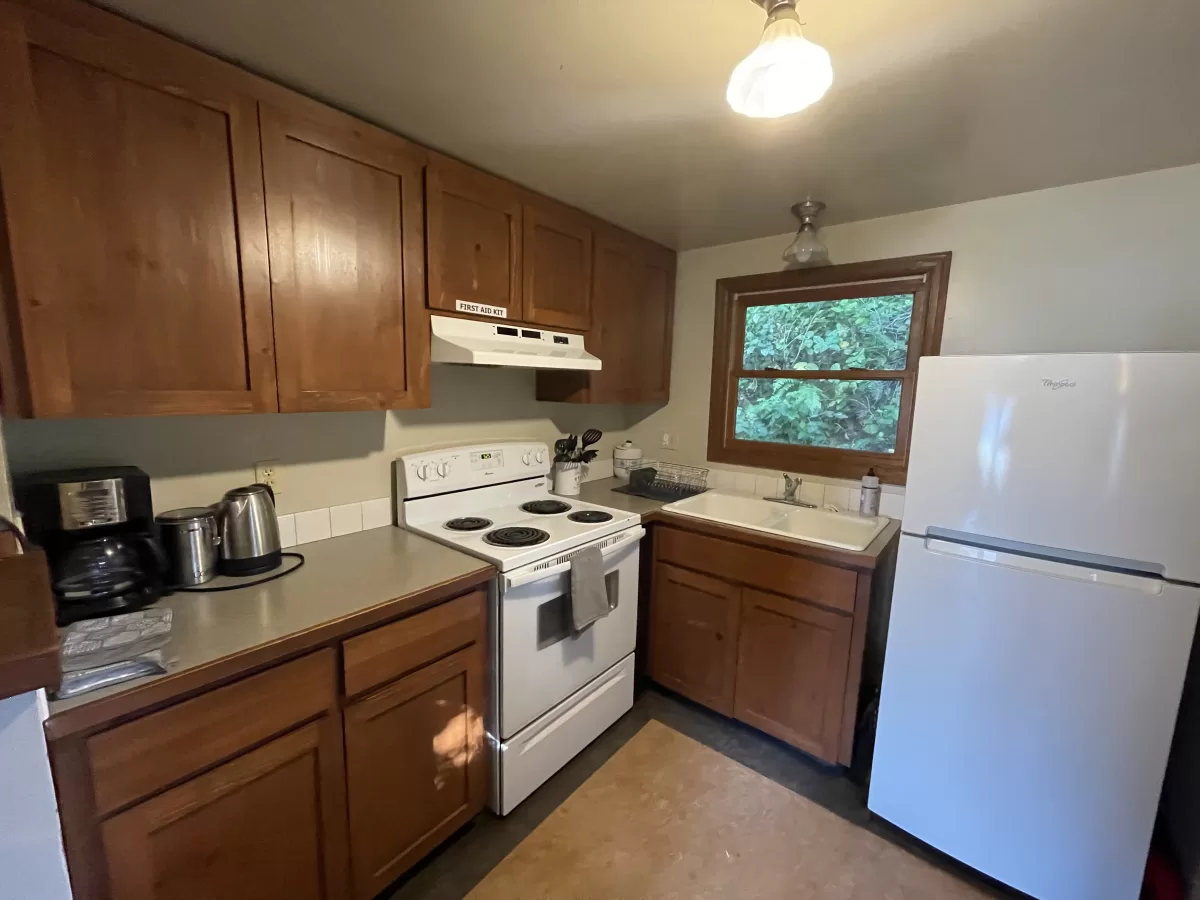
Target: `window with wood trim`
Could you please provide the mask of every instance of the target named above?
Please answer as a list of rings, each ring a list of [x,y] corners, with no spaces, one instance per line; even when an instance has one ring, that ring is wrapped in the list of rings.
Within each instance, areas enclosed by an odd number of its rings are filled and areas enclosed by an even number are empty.
[[[872,467],[886,483],[905,483],[919,358],[939,353],[951,253],[945,253],[730,278],[717,281],[708,455],[711,461],[857,480]]]

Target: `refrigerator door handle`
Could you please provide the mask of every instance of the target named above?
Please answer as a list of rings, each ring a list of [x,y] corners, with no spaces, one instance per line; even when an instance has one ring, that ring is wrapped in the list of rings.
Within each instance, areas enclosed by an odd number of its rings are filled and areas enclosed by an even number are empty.
[[[1165,582],[1155,578],[1060,562],[1036,557],[1014,554],[983,547],[926,537],[924,541],[925,551],[941,555],[959,557],[981,563],[1077,581],[1110,585],[1139,591],[1148,595],[1162,595]]]

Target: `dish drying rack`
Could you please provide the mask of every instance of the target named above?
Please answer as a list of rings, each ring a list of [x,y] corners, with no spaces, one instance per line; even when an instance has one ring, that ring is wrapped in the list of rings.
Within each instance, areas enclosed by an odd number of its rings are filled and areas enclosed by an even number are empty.
[[[672,502],[702,493],[707,490],[708,469],[688,465],[652,461],[644,462],[637,468],[631,470],[629,484],[618,487],[616,491],[659,501]]]

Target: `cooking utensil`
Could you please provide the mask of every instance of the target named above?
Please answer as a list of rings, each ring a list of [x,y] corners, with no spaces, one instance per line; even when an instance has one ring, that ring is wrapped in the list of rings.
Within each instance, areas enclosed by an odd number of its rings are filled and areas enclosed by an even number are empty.
[[[238,576],[258,574],[277,568],[283,560],[273,490],[265,484],[255,484],[228,491],[218,507],[220,561],[218,567],[221,574]]]
[[[582,449],[586,450],[590,446],[598,442],[603,436],[601,430],[589,428],[582,434]]]
[[[217,574],[219,536],[217,528],[217,511],[212,507],[190,507],[168,511],[155,517],[168,562],[168,582],[174,586],[193,586],[209,581]]]

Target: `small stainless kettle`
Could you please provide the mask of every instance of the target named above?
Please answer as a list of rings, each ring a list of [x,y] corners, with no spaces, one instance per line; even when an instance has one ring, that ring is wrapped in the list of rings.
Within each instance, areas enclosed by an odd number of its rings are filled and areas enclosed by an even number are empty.
[[[273,490],[266,484],[253,484],[229,490],[217,507],[220,558],[217,570],[223,575],[242,576],[258,574],[276,569],[283,561]]]

